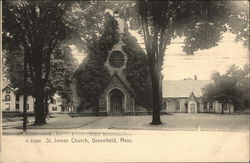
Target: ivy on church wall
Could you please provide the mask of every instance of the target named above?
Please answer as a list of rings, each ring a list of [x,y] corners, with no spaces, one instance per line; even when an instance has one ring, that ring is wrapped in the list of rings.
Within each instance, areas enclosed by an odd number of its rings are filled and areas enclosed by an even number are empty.
[[[105,17],[104,29],[99,40],[93,40],[88,49],[88,55],[83,61],[74,75],[76,87],[77,94],[81,100],[78,110],[79,111],[90,108],[94,108],[94,109],[98,108],[98,99],[108,84],[111,78],[110,74],[104,64],[108,55],[108,53],[116,42],[118,41],[117,23],[111,15],[107,14]]]
[[[107,14],[105,18],[104,29],[99,40],[93,40],[93,42],[88,48],[88,55],[80,65],[78,69],[74,75],[76,87],[77,94],[81,100],[80,105],[78,108],[78,111],[91,108],[96,109],[98,108],[98,100],[102,93],[105,89],[109,83],[111,76],[104,64],[108,56],[109,52],[112,48],[118,41],[119,37],[117,31],[118,25],[115,19],[111,15]],[[146,108],[151,108],[151,88],[149,78],[149,71],[148,71],[146,55],[142,49],[138,44],[133,36],[128,32],[128,28],[126,26],[123,41],[126,45],[123,47],[123,51],[127,54],[128,59],[126,68],[123,72],[126,74],[126,78],[130,85],[135,91],[135,101],[136,105],[140,105]]]
[[[135,99],[136,105],[138,105],[142,106],[148,110],[151,110],[152,102],[152,88],[149,73],[149,69],[146,55],[142,48],[141,48],[137,42],[136,38],[133,36],[127,31],[124,34],[123,41],[125,44],[124,48],[123,46],[123,51],[127,54],[128,58],[127,65],[126,69],[124,70],[125,72],[127,81],[130,83],[135,92]]]

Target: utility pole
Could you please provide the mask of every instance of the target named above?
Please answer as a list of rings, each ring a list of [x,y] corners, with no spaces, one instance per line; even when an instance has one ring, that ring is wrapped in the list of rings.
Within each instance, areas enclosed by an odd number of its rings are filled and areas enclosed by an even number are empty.
[[[25,50],[24,55],[24,64],[23,79],[23,89],[24,87],[23,91],[24,89],[23,93],[24,97],[23,95],[23,133],[26,133],[27,129],[27,109],[26,105],[27,101],[27,92],[26,88],[27,78],[27,55]]]

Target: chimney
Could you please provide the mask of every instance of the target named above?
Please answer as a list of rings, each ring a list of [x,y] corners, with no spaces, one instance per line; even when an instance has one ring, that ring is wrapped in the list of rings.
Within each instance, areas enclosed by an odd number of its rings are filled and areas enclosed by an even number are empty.
[[[197,80],[197,75],[194,75],[194,80]]]

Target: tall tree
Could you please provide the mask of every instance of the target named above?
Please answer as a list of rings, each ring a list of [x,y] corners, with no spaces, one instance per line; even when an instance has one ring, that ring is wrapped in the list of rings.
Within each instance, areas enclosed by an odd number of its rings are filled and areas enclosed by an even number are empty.
[[[150,73],[153,91],[153,115],[152,124],[156,125],[161,124],[160,116],[160,112],[162,100],[161,89],[162,76],[161,73],[166,46],[170,45],[172,39],[178,36],[185,36],[185,45],[183,49],[187,54],[193,54],[196,50],[210,48],[217,45],[216,42],[220,41],[222,33],[225,29],[226,16],[228,9],[228,3],[224,1],[221,2],[217,1],[149,1],[140,1],[136,3],[135,7],[137,15],[133,13],[131,24],[136,29],[137,29],[143,33],[144,40],[150,68]]]
[[[45,114],[45,87],[48,82],[50,74],[51,67],[51,55],[54,49],[59,45],[60,41],[65,39],[67,32],[64,20],[65,11],[70,7],[70,3],[66,2],[52,1],[30,1],[23,0],[19,1],[4,1],[3,6],[3,42],[6,49],[10,51],[23,49],[23,53],[27,56],[28,67],[29,71],[29,75],[31,80],[35,99],[35,125],[41,125],[46,123]]]

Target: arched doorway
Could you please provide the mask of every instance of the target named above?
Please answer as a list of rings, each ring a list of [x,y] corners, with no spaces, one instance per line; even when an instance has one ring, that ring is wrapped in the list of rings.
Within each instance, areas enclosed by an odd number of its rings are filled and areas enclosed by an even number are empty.
[[[123,92],[122,92],[118,89],[113,89],[110,93],[110,113],[113,114],[120,114],[124,112],[124,100],[125,98]]]

